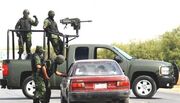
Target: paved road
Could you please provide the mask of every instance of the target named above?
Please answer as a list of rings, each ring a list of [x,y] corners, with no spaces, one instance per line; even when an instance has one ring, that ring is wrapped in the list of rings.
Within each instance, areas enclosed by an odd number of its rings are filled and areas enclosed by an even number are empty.
[[[180,93],[177,93],[165,90],[159,90],[156,94],[152,99],[138,99],[132,94],[134,93],[131,93],[130,98],[130,103],[180,103]],[[23,95],[21,90],[14,90],[0,89],[0,103],[32,103],[32,100],[30,99],[26,99],[24,95]],[[52,93],[51,103],[60,103],[60,91],[58,90],[53,90]]]

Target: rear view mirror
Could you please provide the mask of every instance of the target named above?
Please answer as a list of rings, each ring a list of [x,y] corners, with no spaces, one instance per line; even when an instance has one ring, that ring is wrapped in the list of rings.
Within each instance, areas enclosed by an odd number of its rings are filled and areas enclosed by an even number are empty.
[[[115,56],[114,59],[116,62],[120,63],[124,60],[119,56]]]

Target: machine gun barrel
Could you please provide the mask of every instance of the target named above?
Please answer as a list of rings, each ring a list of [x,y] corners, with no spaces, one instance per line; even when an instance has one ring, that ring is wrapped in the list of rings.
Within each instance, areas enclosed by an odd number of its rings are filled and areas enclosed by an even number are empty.
[[[84,21],[79,21],[82,22],[92,22],[92,20],[86,20]]]
[[[88,20],[80,21],[80,19],[78,18],[74,18],[68,19],[70,18],[64,18],[66,19],[62,19],[61,18],[60,23],[65,24],[69,24],[76,23],[80,22],[78,23],[83,22],[92,22],[92,20]]]

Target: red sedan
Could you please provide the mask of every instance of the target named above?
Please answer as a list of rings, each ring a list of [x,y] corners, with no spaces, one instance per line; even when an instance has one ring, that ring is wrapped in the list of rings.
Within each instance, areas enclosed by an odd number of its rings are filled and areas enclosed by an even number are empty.
[[[112,102],[125,103],[129,103],[130,85],[130,83],[128,77],[124,75],[124,74],[121,68],[116,61],[112,60],[102,59],[97,60],[99,59],[95,60],[80,60],[75,62],[70,68],[68,72],[68,76],[63,78],[63,79],[60,85],[61,89],[61,103],[81,102],[89,102],[96,101],[96,103],[101,102]]]

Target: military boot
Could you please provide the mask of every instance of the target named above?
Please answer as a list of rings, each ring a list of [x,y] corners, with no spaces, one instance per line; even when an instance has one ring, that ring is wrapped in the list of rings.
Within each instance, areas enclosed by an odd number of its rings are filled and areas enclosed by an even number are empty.
[[[32,55],[31,53],[28,53],[26,59],[31,59]]]
[[[34,99],[33,98],[33,103],[40,103],[38,98]]]
[[[22,59],[21,56],[23,54],[19,54],[19,56],[18,60],[21,60]]]

